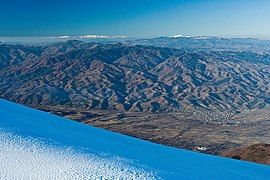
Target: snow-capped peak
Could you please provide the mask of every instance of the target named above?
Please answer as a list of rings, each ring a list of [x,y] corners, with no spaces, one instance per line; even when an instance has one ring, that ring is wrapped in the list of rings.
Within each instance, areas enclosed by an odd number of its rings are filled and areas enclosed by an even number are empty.
[[[83,35],[78,37],[81,39],[102,39],[117,38],[127,38],[127,36],[118,35],[118,36],[103,35]]]
[[[177,35],[168,36],[171,38],[190,38],[192,36],[188,36],[179,34]]]
[[[68,39],[72,37],[65,35],[62,36],[52,36],[46,37],[42,37],[42,39]]]
[[[42,39],[116,39],[127,38],[127,36],[118,35],[114,36],[108,35],[99,35],[92,34],[88,35],[74,36],[61,35],[63,36],[56,36],[42,37]]]

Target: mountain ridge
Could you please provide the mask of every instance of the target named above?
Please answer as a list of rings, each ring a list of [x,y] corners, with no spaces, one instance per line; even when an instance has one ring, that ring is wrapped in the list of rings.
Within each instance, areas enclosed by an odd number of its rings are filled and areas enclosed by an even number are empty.
[[[268,85],[270,81],[270,55],[266,53],[242,52],[227,51],[223,52],[217,51],[189,51],[178,49],[144,46],[139,45],[133,46],[119,43],[113,44],[84,43],[79,41],[69,41],[53,45],[36,47],[2,45],[0,64],[2,64],[0,71],[0,97],[34,107],[38,105],[50,106],[59,104],[69,107],[110,110],[165,112],[176,111],[180,109],[201,108],[206,109],[240,111],[264,108],[270,104],[270,91]],[[29,48],[33,51],[28,55],[25,48]],[[13,51],[21,52],[23,56]]]

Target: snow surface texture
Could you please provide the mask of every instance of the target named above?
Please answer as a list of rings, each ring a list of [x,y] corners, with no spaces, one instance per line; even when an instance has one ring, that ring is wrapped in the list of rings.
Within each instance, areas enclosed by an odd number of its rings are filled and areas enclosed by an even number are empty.
[[[31,138],[25,138],[6,133],[0,131],[0,175],[1,179],[14,180],[19,179],[23,179],[27,180],[32,179],[51,179],[64,180],[73,179],[73,180],[92,179],[155,179],[151,173],[136,169],[121,162],[122,160],[117,158],[113,159],[107,159],[91,154],[84,154],[76,152],[70,148],[48,147],[48,145],[41,143]]]
[[[97,179],[101,180],[108,179],[192,179],[252,179],[257,180],[270,178],[270,166],[263,165],[218,157],[163,146],[103,130],[55,116],[48,113],[29,108],[0,99],[0,179],[43,179],[57,180],[68,179]]]

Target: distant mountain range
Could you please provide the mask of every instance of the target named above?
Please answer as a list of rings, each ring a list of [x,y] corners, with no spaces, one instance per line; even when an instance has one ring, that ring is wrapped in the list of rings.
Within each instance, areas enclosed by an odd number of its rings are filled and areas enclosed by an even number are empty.
[[[162,37],[150,39],[143,39],[127,41],[129,43],[135,45],[140,45],[151,46],[162,47],[182,49],[189,50],[204,50],[202,51],[208,50],[231,51],[241,51],[262,52],[266,52],[264,51],[270,52],[270,40],[265,40],[253,38],[228,38],[209,36],[190,36],[176,35],[169,37]]]
[[[270,104],[270,66],[269,41],[264,41],[253,39],[228,39],[212,37],[208,38],[188,37],[166,37],[153,39],[127,41],[123,43],[104,44],[92,43],[86,43],[79,41],[69,41],[50,45],[38,46],[10,45],[0,44],[0,97],[34,107],[61,105],[67,107],[104,110],[137,111],[150,112],[168,112],[182,110],[200,108],[212,110],[221,110],[240,111],[264,108]]]
[[[141,39],[120,35],[99,35],[91,34],[89,35],[81,35],[73,36],[67,35],[59,36],[37,37],[0,37],[0,44],[6,44],[4,43],[12,44],[16,44],[33,45],[38,46],[59,43],[69,41],[82,41],[88,43],[99,43],[106,44],[119,43],[119,42],[130,45],[137,45],[150,46],[172,48],[190,50],[199,50],[206,51],[204,50],[231,51],[240,51],[263,52],[270,52],[270,39],[266,39],[250,38],[249,37],[243,38],[230,38],[214,36],[194,36],[176,35],[170,36],[160,37],[149,39]]]
[[[93,34],[90,34],[86,35],[78,35],[70,36],[72,35],[52,36],[36,36],[24,37],[26,36],[20,37],[1,37],[0,35],[0,44],[14,44],[33,45],[38,45],[38,46],[42,45],[46,45],[56,43],[65,42],[71,40],[78,40],[86,42],[90,42],[107,43],[122,41],[126,41],[132,39],[127,36],[119,35],[101,35]]]

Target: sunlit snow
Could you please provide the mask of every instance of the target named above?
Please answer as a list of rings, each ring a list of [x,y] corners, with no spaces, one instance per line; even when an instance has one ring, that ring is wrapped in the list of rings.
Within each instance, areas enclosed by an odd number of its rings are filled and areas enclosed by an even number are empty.
[[[72,179],[72,180],[91,179],[155,179],[152,173],[137,169],[130,166],[123,160],[119,158],[105,158],[90,153],[86,154],[80,153],[70,148],[62,148],[45,144],[32,138],[24,138],[11,134],[0,131],[0,179],[12,180],[21,179],[52,179],[63,180]]]
[[[168,147],[148,142],[134,138],[96,128],[79,123],[44,112],[36,110],[0,99],[0,180],[32,180],[40,179],[45,180],[82,179],[92,180],[129,179],[190,179],[254,179],[258,180],[269,179],[270,175],[270,166],[263,165],[224,158]]]

